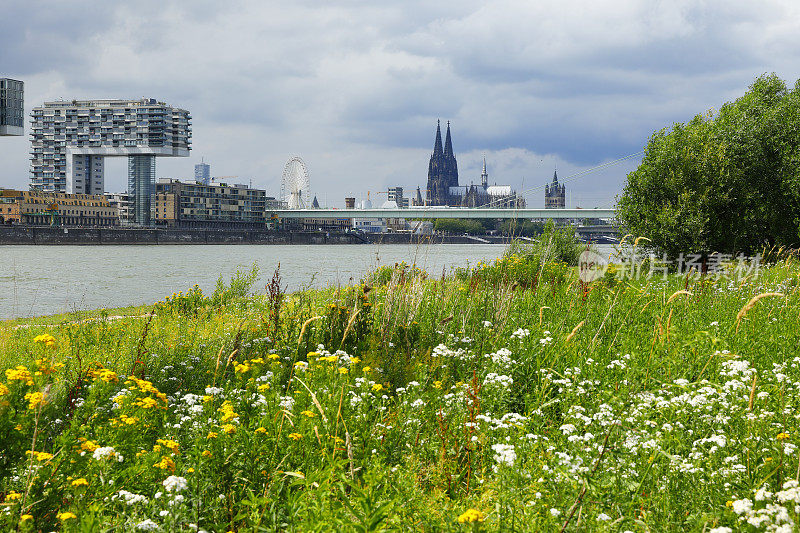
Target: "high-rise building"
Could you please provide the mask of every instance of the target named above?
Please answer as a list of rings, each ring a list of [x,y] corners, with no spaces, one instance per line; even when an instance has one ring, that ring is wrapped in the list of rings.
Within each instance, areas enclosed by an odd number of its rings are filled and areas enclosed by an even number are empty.
[[[24,85],[22,81],[15,80],[7,78],[0,78],[0,136],[19,136],[24,135]]]
[[[205,163],[201,159],[201,163],[195,165],[195,181],[196,181],[205,185],[209,185],[211,176],[210,173],[210,165]]]
[[[205,185],[195,182],[190,183],[161,178],[156,185],[156,190],[153,203],[153,221],[159,225],[182,228],[256,229],[266,227],[266,191],[251,188],[243,184],[221,185]],[[269,198],[273,203],[275,198]]]
[[[391,202],[395,202],[398,208],[408,208],[408,199],[404,197],[404,192],[403,187],[392,187],[388,189],[388,195],[387,200]]]
[[[556,171],[555,170],[551,184],[545,186],[545,209],[561,209],[565,208],[565,187],[563,184],[559,184]]]
[[[31,168],[31,189],[82,194],[103,194],[105,189],[103,157],[128,156],[128,182],[135,222],[141,225],[150,224],[150,202],[154,190],[156,157],[188,156],[191,146],[190,112],[169,106],[154,99],[118,100],[65,101],[47,102],[33,109],[31,123]]]

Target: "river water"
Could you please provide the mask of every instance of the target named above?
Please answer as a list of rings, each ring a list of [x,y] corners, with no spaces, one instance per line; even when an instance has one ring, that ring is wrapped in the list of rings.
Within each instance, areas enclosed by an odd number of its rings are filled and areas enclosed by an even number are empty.
[[[415,263],[433,275],[441,275],[442,270],[494,259],[502,255],[507,246],[487,244],[445,245],[152,245],[110,246],[0,246],[0,319],[46,315],[65,312],[151,303],[197,284],[209,295],[221,274],[227,282],[237,269],[249,269],[255,262],[262,273],[254,288],[262,293],[279,262],[283,285],[290,291],[306,286],[345,285],[358,282],[364,274],[380,265],[392,265],[397,262]]]

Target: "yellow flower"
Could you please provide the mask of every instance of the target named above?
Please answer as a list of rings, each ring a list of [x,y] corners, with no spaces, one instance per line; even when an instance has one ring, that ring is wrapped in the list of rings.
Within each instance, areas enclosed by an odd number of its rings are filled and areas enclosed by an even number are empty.
[[[288,437],[296,441],[297,441],[303,438],[302,434],[298,433],[292,433],[288,435]]]
[[[29,393],[25,394],[24,399],[29,402],[28,407],[30,410],[34,409],[42,403],[44,398],[43,394],[40,392],[33,393]]]
[[[482,522],[484,519],[484,515],[479,511],[475,509],[470,508],[462,514],[457,519],[459,523],[463,523]]]
[[[231,434],[236,432],[236,428],[233,424],[227,424],[221,427],[222,431],[226,434]]]
[[[315,413],[309,410],[306,410],[301,412],[301,414],[305,415],[307,417],[311,418],[315,416]]]
[[[218,434],[215,432],[209,432],[208,436],[207,434],[207,439],[213,439],[218,437]]]
[[[255,430],[255,433],[260,434],[266,433],[267,431],[264,427],[260,427]]]
[[[338,372],[343,375],[348,373],[350,371],[346,368],[339,368]]]
[[[361,362],[361,359],[359,358],[354,356],[353,358],[352,356],[350,360],[351,364],[357,364]]]
[[[277,354],[269,354],[268,357],[268,359],[272,360],[279,359],[280,356]]]
[[[259,392],[263,392],[270,389],[270,384],[266,383],[258,386],[258,390]]]
[[[195,471],[195,469],[194,468],[190,468],[186,471],[189,473],[194,473]]]
[[[70,519],[76,519],[77,517],[74,513],[70,512],[62,512],[57,514],[57,518],[63,522]]]
[[[202,456],[205,457],[210,457],[213,455],[211,451],[207,450],[205,450],[202,452]]]
[[[441,389],[442,387],[442,382],[440,381],[434,381],[433,386],[437,389]]]
[[[159,462],[154,464],[154,467],[164,470],[174,471],[175,467],[174,461],[170,458],[166,456],[162,456],[162,458]]]
[[[732,508],[733,506],[733,502],[732,500],[728,500],[726,503],[726,507]]]
[[[29,520],[33,520],[33,516],[29,514],[23,514],[20,518],[20,523],[23,523]]]
[[[179,444],[176,442],[171,440],[165,439],[157,439],[157,443],[171,450],[173,454],[178,454]]]
[[[10,394],[10,390],[4,384],[0,383],[0,396],[2,396]]]
[[[53,458],[53,454],[45,452],[38,452],[26,451],[26,455],[32,455],[39,461],[46,461]]]
[[[213,400],[213,396],[209,395],[204,395],[202,399],[203,402],[205,403],[209,402]]]
[[[778,440],[788,440],[790,437],[788,433],[782,432],[776,436],[777,441]]]
[[[6,496],[6,501],[14,501],[19,500],[24,496],[20,493],[14,491],[10,491]]]
[[[383,385],[378,383],[374,383],[376,384],[373,384],[371,389],[375,392],[379,392],[383,390]]]
[[[47,334],[43,334],[35,337],[34,339],[34,343],[39,343],[43,344],[48,347],[55,347],[56,339],[51,335]]]
[[[5,374],[8,381],[24,381],[29,386],[35,384],[30,373],[25,366],[21,365],[17,365],[14,369],[6,369]]]
[[[250,366],[248,364],[244,363],[238,363],[234,366],[236,374],[237,373],[245,373],[249,371],[250,370]]]
[[[363,372],[366,373],[370,372],[372,370],[370,366],[364,366],[363,368]]]
[[[74,487],[88,486],[89,485],[88,481],[84,478],[79,478],[72,481],[71,485]]]

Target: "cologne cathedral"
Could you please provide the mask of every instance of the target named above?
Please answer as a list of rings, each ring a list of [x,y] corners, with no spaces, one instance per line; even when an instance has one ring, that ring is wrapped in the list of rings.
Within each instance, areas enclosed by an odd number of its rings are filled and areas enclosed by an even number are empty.
[[[445,142],[443,148],[440,126],[437,120],[436,135],[433,154],[430,159],[428,172],[427,189],[424,201],[419,187],[413,201],[414,205],[497,208],[518,208],[525,207],[525,200],[515,192],[510,185],[488,185],[488,177],[485,158],[479,185],[471,184],[467,186],[459,185],[457,162],[453,151],[449,120],[448,120]]]

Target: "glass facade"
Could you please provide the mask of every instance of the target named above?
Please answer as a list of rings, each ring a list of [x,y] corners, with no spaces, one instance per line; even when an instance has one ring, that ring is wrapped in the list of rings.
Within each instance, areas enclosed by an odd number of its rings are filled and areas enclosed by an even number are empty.
[[[128,159],[128,193],[130,198],[133,222],[138,225],[146,226],[150,225],[151,205],[152,197],[155,191],[155,156],[151,155],[131,155]]]
[[[15,80],[7,78],[0,78],[0,135],[5,136],[13,135],[18,136],[24,134],[24,85],[22,81]]]

